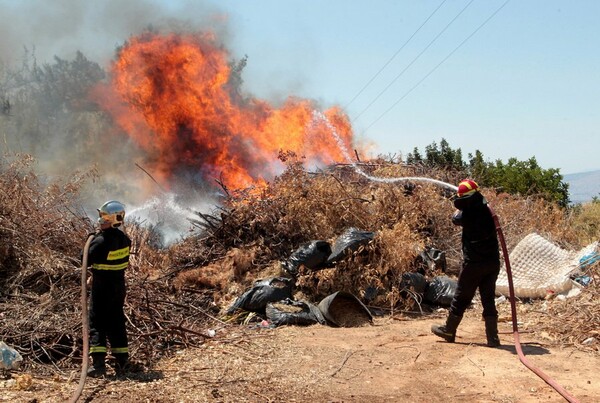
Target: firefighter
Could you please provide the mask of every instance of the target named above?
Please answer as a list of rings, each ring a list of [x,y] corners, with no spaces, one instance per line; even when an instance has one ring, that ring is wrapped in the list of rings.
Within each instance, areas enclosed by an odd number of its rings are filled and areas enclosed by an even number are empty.
[[[98,219],[99,229],[94,235],[89,247],[88,264],[91,268],[91,275],[87,283],[91,285],[91,300],[89,310],[89,336],[90,354],[92,358],[92,365],[89,369],[87,375],[93,377],[103,377],[106,373],[107,339],[110,345],[110,350],[116,361],[115,370],[118,375],[125,372],[129,359],[128,344],[123,307],[126,293],[125,280],[125,271],[128,266],[131,243],[130,239],[120,228],[123,223],[125,215],[125,206],[120,202],[112,200],[103,204],[98,210]]]
[[[487,342],[488,347],[496,347],[500,345],[497,326],[498,318],[498,313],[495,306],[495,286],[500,268],[500,257],[498,240],[494,221],[486,200],[480,192],[477,183],[472,180],[467,179],[460,182],[454,204],[456,210],[452,218],[453,224],[462,226],[462,241],[463,260],[462,269],[459,275],[457,288],[450,307],[445,325],[433,325],[431,329],[433,333],[449,342],[454,342],[457,328],[461,321],[464,313],[471,303],[477,289],[479,289],[483,310]]]

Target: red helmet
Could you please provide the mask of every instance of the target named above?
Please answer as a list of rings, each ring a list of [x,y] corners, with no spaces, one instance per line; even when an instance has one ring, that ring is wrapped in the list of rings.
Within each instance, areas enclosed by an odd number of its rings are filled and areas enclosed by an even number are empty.
[[[468,179],[464,179],[459,183],[457,193],[458,197],[468,196],[473,194],[478,191],[479,191],[479,187],[475,181]]]

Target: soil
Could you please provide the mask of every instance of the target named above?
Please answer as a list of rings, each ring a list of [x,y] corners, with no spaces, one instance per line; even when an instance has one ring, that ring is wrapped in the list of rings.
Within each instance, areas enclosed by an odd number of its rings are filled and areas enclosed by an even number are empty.
[[[257,324],[216,328],[216,335],[199,348],[183,350],[159,361],[153,368],[118,378],[111,374],[104,379],[88,379],[79,402],[409,402],[561,402],[566,400],[540,377],[520,362],[515,349],[512,325],[508,322],[501,322],[499,327],[502,346],[498,348],[485,347],[484,324],[475,311],[468,311],[459,328],[456,343],[447,343],[430,333],[430,325],[444,322],[445,312],[414,318],[403,315],[376,317],[371,325],[348,328],[337,328],[321,325],[264,328]],[[600,402],[600,357],[597,352],[543,343],[525,324],[520,331],[520,341],[527,359],[550,379],[565,388],[568,393],[581,402]],[[64,376],[44,377],[33,375],[32,383],[17,389],[17,383],[30,374],[12,373],[13,379],[0,381],[0,401],[29,402],[66,402],[78,386],[79,373],[75,371]]]

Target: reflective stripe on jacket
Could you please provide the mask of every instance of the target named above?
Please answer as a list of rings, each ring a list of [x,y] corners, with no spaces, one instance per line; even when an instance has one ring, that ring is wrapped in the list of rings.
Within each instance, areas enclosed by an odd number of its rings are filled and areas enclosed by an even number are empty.
[[[117,228],[110,228],[96,234],[90,245],[89,254],[89,263],[91,264],[92,270],[105,272],[110,271],[122,271],[128,267],[131,242],[127,235]]]
[[[127,268],[129,259],[130,247],[126,245],[126,247],[116,250],[109,252],[106,258],[106,263],[93,263],[91,268],[98,270],[122,270]]]

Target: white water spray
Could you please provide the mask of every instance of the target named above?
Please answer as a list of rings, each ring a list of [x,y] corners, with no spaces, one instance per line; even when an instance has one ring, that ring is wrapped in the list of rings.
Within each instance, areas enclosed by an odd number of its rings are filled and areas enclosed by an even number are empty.
[[[376,177],[369,175],[360,168],[352,159],[349,152],[342,139],[333,125],[329,121],[325,115],[317,110],[313,110],[313,119],[310,124],[312,126],[317,121],[319,121],[327,127],[336,141],[339,147],[347,161],[357,173],[370,180],[383,183],[392,183],[410,181],[417,181],[431,183],[448,189],[455,192],[459,189],[456,186],[439,180],[425,177],[406,177],[386,178]]]
[[[166,246],[178,241],[193,232],[194,228],[190,220],[196,218],[195,211],[208,211],[213,205],[207,200],[199,205],[185,207],[176,200],[177,195],[173,193],[163,193],[159,196],[155,196],[145,202],[141,205],[133,208],[127,212],[127,216],[152,224],[162,237],[162,243]]]

